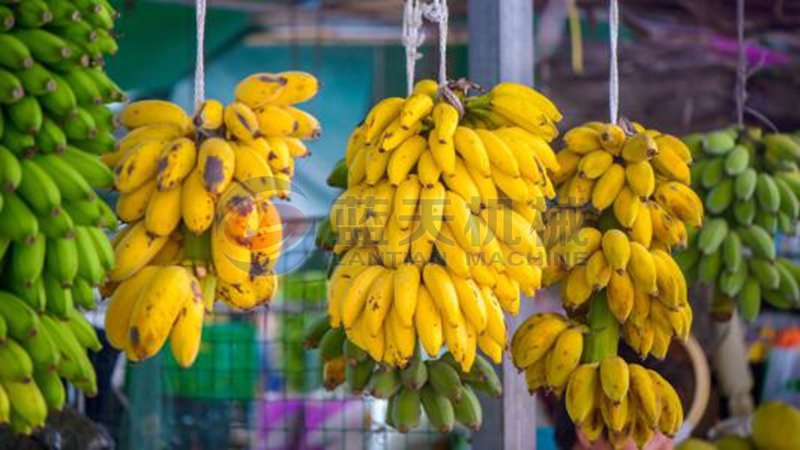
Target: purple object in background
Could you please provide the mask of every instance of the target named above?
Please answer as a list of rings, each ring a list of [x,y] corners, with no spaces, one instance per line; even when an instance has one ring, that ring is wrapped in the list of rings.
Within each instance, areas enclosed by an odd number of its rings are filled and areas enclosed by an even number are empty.
[[[258,428],[259,432],[257,449],[262,450],[273,450],[291,448],[299,450],[314,450],[357,449],[363,445],[363,434],[354,432],[364,427],[364,412],[365,406],[360,398],[344,399],[325,398],[313,399],[304,399],[266,398],[258,402]],[[352,438],[354,442],[349,442],[348,436],[342,436],[349,431],[354,431]],[[302,422],[299,419],[299,414],[303,414]],[[330,438],[326,443],[326,433]]]
[[[775,65],[786,65],[791,62],[791,58],[788,54],[760,46],[746,43],[745,54],[749,66],[755,66],[761,64],[767,67]],[[722,36],[714,36],[712,39],[712,47],[722,53],[733,55],[738,54],[738,40]]]

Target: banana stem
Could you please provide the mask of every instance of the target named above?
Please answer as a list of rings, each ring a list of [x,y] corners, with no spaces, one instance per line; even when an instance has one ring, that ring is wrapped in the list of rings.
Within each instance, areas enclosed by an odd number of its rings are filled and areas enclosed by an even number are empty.
[[[210,232],[206,231],[202,235],[198,236],[187,229],[184,229],[183,236],[183,244],[186,257],[194,262],[202,262],[204,263],[210,260],[211,251],[210,248]]]
[[[582,357],[584,362],[597,362],[609,356],[617,355],[620,334],[619,324],[609,310],[605,290],[601,291],[594,293],[590,301],[590,309],[588,314],[589,326],[590,330],[584,341],[584,349]]]

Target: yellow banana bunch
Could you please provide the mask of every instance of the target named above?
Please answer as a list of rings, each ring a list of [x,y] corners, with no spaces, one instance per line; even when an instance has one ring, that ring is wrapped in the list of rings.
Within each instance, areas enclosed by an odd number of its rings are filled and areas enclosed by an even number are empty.
[[[302,140],[320,136],[320,124],[314,117],[293,105],[312,99],[320,86],[313,76],[300,72],[286,72],[277,74],[254,73],[236,86],[235,101],[227,105],[212,99],[203,102],[193,119],[179,106],[166,101],[148,100],[133,102],[122,111],[120,121],[129,131],[119,142],[118,150],[104,160],[115,172],[114,186],[121,194],[116,211],[127,224],[114,244],[116,263],[110,272],[107,289],[116,304],[108,318],[110,328],[116,330],[114,345],[136,361],[154,356],[169,338],[175,358],[181,366],[190,366],[197,355],[204,312],[210,312],[217,298],[239,310],[249,310],[271,300],[279,286],[273,267],[281,251],[282,225],[278,211],[271,199],[288,197],[289,183],[296,169],[294,161],[310,154]],[[158,286],[162,277],[175,285],[168,293]],[[136,286],[137,296],[126,292],[123,286]],[[146,284],[141,275],[154,277]]]
[[[632,438],[638,448],[643,448],[657,431],[668,436],[674,436],[678,431],[683,420],[683,406],[673,387],[659,374],[638,364],[629,364],[615,356],[610,356],[599,361],[581,364],[573,371],[567,383],[565,401],[568,413],[575,424],[579,426],[590,441],[594,442],[604,435],[609,442],[623,443]]]
[[[332,328],[344,327],[348,339],[376,361],[403,368],[411,359],[418,340],[428,356],[435,357],[445,345],[462,373],[472,370],[479,349],[495,362],[500,363],[508,336],[503,312],[518,313],[521,293],[532,297],[542,284],[542,268],[546,263],[545,247],[538,233],[545,228],[542,217],[548,200],[556,196],[550,176],[558,171],[560,165],[550,145],[556,134],[555,123],[562,118],[551,102],[531,88],[505,82],[487,96],[467,98],[459,84],[440,88],[434,80],[421,80],[407,98],[394,97],[381,100],[368,112],[364,121],[350,135],[343,159],[328,179],[330,185],[344,190],[332,207],[329,215],[330,247],[341,257],[329,281],[328,306]],[[574,347],[580,336],[572,336],[559,343],[560,352],[570,353],[557,359],[549,376],[554,384],[563,385],[569,372],[569,359],[577,360],[581,352]],[[542,118],[541,124],[528,114],[533,113]]]

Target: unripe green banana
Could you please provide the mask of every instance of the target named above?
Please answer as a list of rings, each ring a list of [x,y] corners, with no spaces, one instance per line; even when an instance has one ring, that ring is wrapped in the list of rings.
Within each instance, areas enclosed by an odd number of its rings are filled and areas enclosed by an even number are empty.
[[[736,143],[731,134],[724,130],[719,130],[706,134],[703,141],[703,149],[706,154],[714,156],[727,154],[731,150],[733,149]]]
[[[42,127],[43,117],[43,113],[40,105],[34,96],[25,96],[18,101],[4,106],[6,117],[18,130],[31,135],[36,135]]]
[[[61,193],[57,185],[47,172],[42,169],[35,161],[28,159],[21,161],[22,175],[22,179],[17,192],[35,214],[45,220],[55,212],[57,207],[61,206]]]
[[[405,433],[419,426],[421,413],[421,400],[419,391],[403,387],[400,390],[393,404],[393,408],[391,412],[392,416],[392,420],[396,429],[402,433]]]
[[[4,69],[0,68],[0,104],[10,104],[19,101],[24,95],[24,90],[20,80],[12,73]]]
[[[47,405],[41,393],[36,384],[32,379],[22,381],[1,380],[3,387],[8,395],[12,409],[12,427],[14,424],[14,415],[21,417],[23,423],[27,424],[34,428],[39,428],[44,426],[47,414]]]
[[[77,107],[77,101],[74,93],[67,82],[53,72],[51,76],[55,81],[55,89],[38,97],[42,107],[47,111],[57,117],[70,117],[75,111]]]
[[[46,154],[50,154],[54,153],[59,154],[63,153],[67,147],[67,139],[59,125],[54,121],[48,117],[45,117],[41,128],[35,138],[35,142],[39,153]]]
[[[369,389],[369,394],[373,397],[380,399],[392,399],[400,388],[401,386],[399,372],[392,368],[388,368],[376,371],[371,377]]]
[[[779,288],[781,277],[780,273],[774,263],[760,258],[753,258],[749,260],[749,265],[750,273],[753,273],[758,280],[762,287],[762,292],[770,290],[775,290]]]
[[[55,368],[61,363],[61,355],[58,348],[47,330],[45,326],[39,326],[35,335],[26,337],[26,338],[18,341],[30,357],[36,369]]]
[[[96,307],[96,299],[93,287],[88,281],[80,277],[76,277],[73,282],[72,289],[72,296],[74,305],[78,306],[84,310],[94,310]]]
[[[781,199],[779,189],[770,175],[762,172],[758,176],[755,195],[760,208],[771,213],[776,213],[779,209]]]
[[[738,175],[735,180],[735,193],[738,200],[743,201],[750,200],[755,192],[757,180],[758,176],[756,170],[752,168],[748,168]]]
[[[732,297],[736,297],[742,289],[747,278],[748,272],[746,264],[741,264],[736,272],[724,271],[719,278],[719,289],[726,295]]]
[[[8,149],[0,144],[0,191],[5,192],[12,192],[16,190],[21,182],[22,174],[22,169],[16,156]]]
[[[101,214],[99,226],[105,229],[111,233],[115,232],[118,228],[119,224],[119,220],[114,212],[111,208],[106,202],[101,200],[96,203]]]
[[[78,276],[84,279],[94,286],[98,285],[105,279],[105,271],[102,266],[93,241],[90,231],[85,227],[81,226],[77,226],[75,230],[75,240],[78,256]]]
[[[57,87],[57,82],[53,74],[40,64],[34,62],[34,64],[16,73],[16,75],[21,83],[26,94],[40,97],[56,91]]]
[[[17,242],[33,243],[39,231],[39,227],[37,218],[23,200],[15,193],[6,193],[3,195],[4,201],[4,206],[0,211],[0,235],[8,237]]]
[[[4,50],[0,55],[0,66],[12,71],[20,71],[32,65],[34,61],[30,52],[23,42],[10,34],[4,32],[8,30],[3,30],[0,33],[0,47]]]
[[[469,374],[471,378],[469,384],[474,388],[482,391],[488,395],[493,397],[497,397],[501,396],[503,391],[502,387],[502,383],[493,366],[488,360],[481,355],[476,355],[473,366]]]
[[[744,263],[744,256],[742,250],[742,242],[739,235],[736,231],[731,230],[728,235],[723,245],[724,264],[727,271],[733,273],[737,272]]]
[[[452,431],[455,421],[455,415],[451,401],[445,396],[439,393],[430,385],[427,385],[422,388],[421,395],[421,400],[424,411],[432,427],[437,431],[441,433],[447,433]]]
[[[762,211],[760,211],[756,214],[755,221],[755,225],[759,226],[769,233],[773,234],[777,231],[778,223],[777,214],[773,214]]]
[[[753,224],[757,211],[755,199],[751,197],[749,200],[737,202],[734,208],[734,216],[739,224],[745,226],[749,226]]]
[[[320,341],[320,356],[322,360],[327,362],[340,357],[343,355],[343,345],[346,338],[345,332],[343,328],[338,328],[336,329],[329,329],[322,337]]]
[[[68,314],[69,318],[65,322],[82,347],[93,352],[98,352],[102,349],[102,345],[93,326],[86,318],[83,314],[73,308]]]
[[[97,134],[97,128],[93,118],[85,109],[78,107],[75,110],[70,120],[65,121],[64,124],[63,129],[69,140],[90,140],[95,138]]]
[[[369,359],[369,353],[359,347],[351,341],[352,340],[347,339],[344,345],[344,356],[347,361],[349,365],[355,365]]]
[[[107,107],[103,105],[84,105],[83,108],[92,116],[98,131],[108,132],[112,133],[118,129],[119,125],[113,112]]]
[[[457,371],[449,364],[441,360],[436,360],[432,361],[427,361],[428,369],[428,378],[429,382],[437,392],[441,393],[451,400],[455,401],[461,398],[464,387]]]
[[[66,399],[66,392],[63,384],[55,369],[42,369],[34,371],[34,379],[50,411],[60,411],[64,406]]]
[[[748,150],[744,146],[737,145],[728,153],[725,159],[725,171],[728,176],[734,177],[742,173],[748,168],[750,157]]]
[[[346,381],[352,393],[357,395],[362,393],[367,387],[374,370],[376,364],[374,360],[370,359],[365,359],[354,364],[347,364],[345,371]]]
[[[704,189],[711,189],[720,183],[724,176],[724,158],[714,158],[709,160],[704,169],[701,178],[701,184]]]
[[[789,216],[792,220],[796,220],[800,214],[800,201],[788,183],[782,179],[775,177],[773,179],[780,193],[780,211]]]
[[[41,0],[27,0],[20,3],[15,11],[15,15],[18,27],[29,28],[39,28],[52,21],[53,16],[48,7],[47,3]]]
[[[76,226],[94,227],[99,226],[102,218],[102,214],[99,205],[103,201],[100,199],[94,198],[90,200],[86,200],[70,201],[63,205],[64,209],[70,216]]]
[[[22,132],[10,123],[6,123],[4,133],[2,139],[2,144],[15,155],[18,159],[28,158],[36,154],[36,147],[35,138],[28,134]]]
[[[21,279],[14,277],[9,277],[8,284],[10,291],[17,295],[21,300],[38,313],[42,313],[45,311],[46,301],[46,294],[44,290],[44,285],[41,277],[38,278],[31,283],[24,283]]]
[[[776,255],[776,250],[774,242],[771,235],[761,227],[757,225],[752,225],[754,226],[739,228],[738,233],[745,245],[753,251],[754,255],[771,261],[775,259]]]
[[[722,252],[715,252],[713,253],[707,254],[700,257],[698,267],[698,280],[707,285],[712,286],[716,285],[716,280],[719,275],[722,264]]]
[[[46,247],[46,240],[44,236],[40,234],[30,243],[23,243],[17,242],[12,245],[10,271],[9,276],[13,279],[20,282],[26,286],[32,286],[37,278],[41,275],[45,263]]]
[[[775,265],[780,275],[780,281],[778,289],[785,298],[796,306],[800,303],[800,288],[792,273],[781,263]]]
[[[423,360],[417,356],[411,360],[405,368],[401,370],[401,381],[406,388],[416,390],[421,389],[423,385],[425,385],[428,379],[427,366]]]
[[[469,429],[473,431],[480,429],[482,422],[482,410],[480,402],[472,388],[467,385],[463,389],[461,399],[457,401],[453,401],[453,406],[456,420]]]
[[[63,287],[61,283],[51,276],[43,274],[43,281],[47,300],[46,303],[46,312],[60,319],[66,319],[73,308],[72,292],[70,288]]]
[[[86,140],[71,140],[70,144],[75,147],[89,153],[100,155],[113,152],[115,148],[116,140],[112,131],[98,129],[96,136],[92,139]]]
[[[725,219],[721,218],[714,218],[709,220],[701,230],[698,236],[697,244],[699,249],[706,255],[714,253],[718,250],[728,234],[728,225]]]
[[[75,147],[69,146],[63,156],[64,160],[68,163],[86,179],[90,186],[96,189],[110,188],[113,184],[114,178],[113,172],[94,155],[85,152]]]
[[[761,309],[761,287],[757,278],[753,276],[748,276],[743,287],[738,296],[738,308],[744,319],[749,322],[755,321]]]
[[[35,335],[40,325],[38,317],[35,311],[15,295],[4,291],[0,291],[0,313],[5,319],[8,326],[8,335],[18,340],[23,340],[30,336]]]
[[[77,8],[70,2],[66,2],[57,0],[49,0],[47,1],[49,9],[53,16],[52,25],[59,25],[80,20],[81,15]]]
[[[114,266],[114,250],[109,240],[103,230],[97,227],[86,227],[86,229],[89,233],[93,244],[101,265],[105,271],[110,271]]]
[[[73,169],[71,165],[57,155],[42,155],[34,158],[35,162],[48,173],[58,187],[63,201],[70,202],[95,199],[96,195],[93,189],[80,173]]]
[[[77,249],[74,238],[48,238],[46,246],[47,250],[45,265],[45,271],[47,275],[57,281],[62,287],[70,287],[77,273],[78,267],[78,256]]]
[[[33,373],[33,363],[30,357],[20,345],[14,339],[8,339],[6,344],[0,347],[0,380],[16,381],[20,382],[30,378]]]
[[[705,206],[708,212],[716,215],[721,213],[727,209],[732,203],[734,196],[734,187],[733,180],[729,178],[725,178],[718,184],[706,195],[705,202]]]
[[[69,213],[64,210],[62,206],[56,209],[55,213],[40,223],[40,231],[48,238],[54,238],[72,237],[74,230],[74,223]]]
[[[58,369],[59,375],[74,383],[81,381],[89,380],[93,376],[94,370],[83,348],[72,333],[68,326],[63,322],[46,315],[42,316],[42,324],[45,328],[58,348],[62,356]]]
[[[95,84],[93,78],[81,70],[74,70],[64,73],[60,76],[68,83],[69,83],[79,105],[98,105],[102,103],[102,96],[99,90]]]

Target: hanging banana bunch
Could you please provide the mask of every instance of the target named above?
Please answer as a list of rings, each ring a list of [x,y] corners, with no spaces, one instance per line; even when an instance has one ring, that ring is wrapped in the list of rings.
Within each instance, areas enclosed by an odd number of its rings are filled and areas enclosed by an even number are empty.
[[[271,301],[279,284],[274,269],[282,241],[281,218],[271,199],[289,197],[296,159],[309,155],[303,140],[317,138],[322,130],[316,118],[293,105],[312,99],[320,84],[312,75],[301,72],[285,72],[276,74],[258,73],[245,78],[236,86],[235,101],[225,106],[217,100],[206,100],[192,119],[176,104],[158,100],[144,100],[131,103],[121,113],[119,122],[129,130],[112,153],[103,154],[103,159],[114,171],[113,186],[120,194],[116,212],[126,225],[113,240],[116,264],[111,271],[106,291],[111,295],[105,324],[110,343],[134,362],[154,356],[169,339],[172,353],[179,365],[187,367],[193,363],[199,350],[204,314],[210,312],[218,298],[234,309],[247,311]]]
[[[66,398],[64,379],[89,396],[97,393],[96,375],[86,351],[99,351],[102,345],[82,312],[96,308],[94,287],[103,283],[114,264],[114,254],[103,228],[115,229],[118,224],[113,212],[95,191],[111,187],[114,174],[100,162],[98,155],[113,147],[115,120],[104,104],[122,100],[125,96],[103,71],[103,58],[116,53],[117,45],[111,33],[117,13],[106,1],[92,2],[27,0],[0,4],[0,193],[0,373],[0,424],[10,423],[13,432],[26,435],[44,426],[49,411],[61,410]]]
[[[557,206],[544,213],[543,243],[547,250],[547,265],[542,276],[544,286],[562,282],[562,303],[572,319],[556,314],[533,315],[516,331],[511,343],[515,366],[524,371],[529,390],[546,389],[564,397],[571,417],[592,441],[604,436],[614,443],[623,443],[630,437],[642,448],[656,430],[672,436],[682,423],[682,409],[673,388],[656,373],[635,364],[630,365],[616,355],[620,337],[643,357],[665,358],[672,338],[688,339],[693,315],[688,300],[687,282],[672,252],[687,245],[691,229],[703,223],[703,201],[690,187],[692,154],[682,140],[622,119],[619,125],[590,122],[564,134],[564,147],[556,156],[561,170],[552,177],[558,193]],[[628,373],[636,372],[636,382],[631,375],[630,386]]]
[[[779,309],[798,308],[800,303],[800,271],[791,260],[777,256],[773,237],[779,230],[782,234],[795,235],[800,211],[800,171],[800,139],[788,134],[764,134],[757,128],[740,129],[735,127],[704,134],[689,135],[685,139],[697,163],[692,169],[692,178],[703,198],[709,217],[702,229],[690,234],[689,247],[677,255],[677,261],[691,283],[697,281],[714,288],[712,311],[715,317],[726,320],[736,307],[747,321],[753,321],[760,312],[762,300]]]
[[[408,98],[392,97],[379,102],[350,136],[345,157],[331,174],[328,184],[345,190],[332,206],[329,220],[319,229],[318,244],[335,253],[328,290],[329,333],[369,355],[366,372],[379,379],[418,370],[418,366],[443,366],[454,372],[450,378],[476,378],[480,387],[465,385],[466,398],[475,387],[499,396],[500,388],[480,374],[489,363],[478,353],[478,349],[496,364],[501,362],[507,339],[504,311],[517,315],[522,294],[532,297],[540,287],[545,250],[539,235],[547,199],[556,196],[550,177],[559,167],[549,142],[558,134],[555,125],[562,117],[551,102],[533,89],[513,83],[501,83],[485,95],[467,96],[471,86],[463,80],[442,89],[433,80],[421,80]],[[413,412],[393,415],[396,428],[405,432],[417,424],[420,406],[450,408],[442,398],[450,398],[458,420],[459,402],[444,387],[452,383],[431,382],[437,401],[426,400],[426,387],[419,392],[389,396],[391,407]],[[471,414],[481,405],[471,400]],[[333,347],[341,354],[341,341]],[[446,356],[436,359],[446,347]]]

